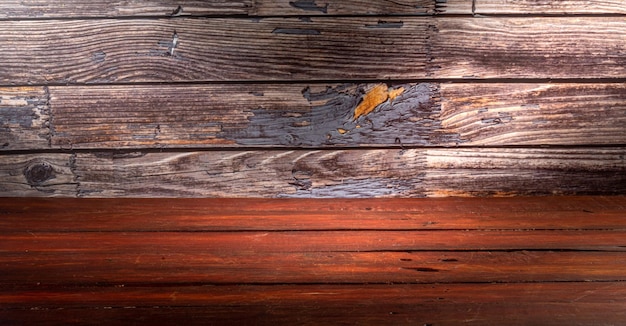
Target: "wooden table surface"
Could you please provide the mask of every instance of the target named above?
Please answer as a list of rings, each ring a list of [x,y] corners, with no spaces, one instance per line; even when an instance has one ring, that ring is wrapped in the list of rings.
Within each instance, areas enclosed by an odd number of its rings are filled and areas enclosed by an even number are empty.
[[[548,197],[404,199],[0,199],[0,325],[135,324],[319,325],[323,324],[408,325],[617,325],[626,323],[626,197]]]

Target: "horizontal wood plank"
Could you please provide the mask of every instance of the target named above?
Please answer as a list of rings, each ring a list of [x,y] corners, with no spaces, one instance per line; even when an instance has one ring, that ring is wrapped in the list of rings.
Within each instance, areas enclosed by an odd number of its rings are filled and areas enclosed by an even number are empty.
[[[50,135],[49,129],[50,119],[50,115],[48,103],[48,94],[46,89],[42,87],[0,87],[0,150],[39,149],[49,147]]]
[[[100,0],[71,0],[58,4],[43,0],[20,1],[16,0],[7,0],[0,2],[0,19],[39,18],[58,18],[109,17],[113,18],[126,17],[168,17],[191,16],[229,16],[234,15],[261,16],[287,16],[291,15],[304,16],[329,15],[423,15],[446,14],[467,14],[471,12],[471,0],[409,0],[397,1],[375,0],[336,0],[314,1],[298,0],[294,1],[282,0],[213,0],[209,1],[187,0],[160,0],[115,2]]]
[[[573,145],[626,144],[626,84],[448,84],[422,83],[418,84],[342,84],[313,85],[305,84],[282,85],[278,84],[130,86],[50,87],[53,121],[51,142],[54,147],[65,148],[217,147],[258,146],[287,147],[379,146],[526,145]],[[355,119],[356,111],[372,91],[382,85],[386,95],[398,91],[398,96],[382,98],[371,104],[371,112]]]
[[[140,288],[124,287],[94,287],[63,289],[41,287],[30,289],[19,288],[0,292],[0,301],[5,309],[0,309],[0,320],[6,324],[37,323],[65,324],[79,320],[82,324],[127,323],[147,325],[179,322],[229,324],[235,321],[240,325],[335,324],[348,320],[352,323],[364,324],[423,325],[458,325],[459,320],[468,325],[559,325],[620,324],[626,316],[623,308],[626,296],[626,287],[623,282],[607,283],[581,283],[476,284],[384,285],[365,285],[357,286],[333,285],[214,286]]]
[[[510,232],[503,231],[481,232],[476,231],[464,232],[370,232],[355,232],[301,232],[279,233],[237,232],[202,234],[194,233],[73,233],[51,234],[32,232],[20,234],[4,234],[0,250],[0,265],[3,271],[1,285],[22,284],[80,285],[91,284],[126,284],[131,285],[182,284],[335,283],[423,283],[591,281],[626,281],[625,233],[616,231],[558,231]],[[539,251],[510,249],[537,247]],[[563,249],[592,251],[559,251]]]
[[[353,230],[572,230],[626,229],[626,220],[623,216],[626,205],[626,197],[620,196],[599,197],[595,196],[583,197],[552,196],[546,197],[457,198],[407,199],[368,199],[366,203],[357,199],[277,199],[229,198],[209,199],[173,198],[95,199],[6,198],[0,200],[0,232],[17,232],[24,230],[44,232],[117,231],[234,231]],[[159,207],[158,213],[150,210],[155,206]]]
[[[626,25],[622,18],[613,19],[604,17],[590,18],[565,17],[561,18],[541,17],[543,18],[484,18],[442,19],[437,21],[437,31],[433,36],[433,41],[430,53],[433,59],[428,63],[435,69],[433,76],[448,78],[581,78],[585,79],[600,78],[623,78],[626,72],[625,40],[622,36]]]
[[[376,17],[314,17],[304,20],[293,18],[247,19],[104,20],[38,21],[0,21],[0,30],[7,31],[0,36],[0,47],[7,49],[0,60],[0,84],[169,82],[173,81],[348,80],[439,78],[621,78],[626,77],[626,65],[624,61],[626,23],[620,18],[605,17],[601,18],[442,18],[397,16],[392,19]]]
[[[16,0],[3,0],[0,4],[0,18],[10,19],[29,18],[57,18],[80,17],[117,17],[146,16],[151,17],[160,16],[164,17],[194,15],[245,15],[250,12],[254,1],[250,0],[213,0],[209,1],[195,0],[153,0],[131,1],[81,0],[67,0],[62,3],[43,0],[30,0],[26,1]]]
[[[476,0],[475,7],[475,13],[482,14],[626,14],[626,3],[620,0],[569,0],[547,1],[525,0]]]
[[[488,196],[568,194],[616,195],[625,193],[625,149],[620,147],[606,148],[548,149],[518,148],[416,149],[330,150],[266,150],[187,152],[102,152],[66,154],[29,154],[0,156],[3,166],[0,172],[6,176],[1,182],[2,196],[139,197],[292,197],[334,198],[363,197]]]
[[[626,138],[626,93],[626,84],[542,84],[538,83],[518,84],[441,84],[442,106],[440,119],[442,128],[448,133],[459,134],[462,142],[473,145],[581,145],[626,144]]]
[[[457,195],[590,194],[624,194],[624,148],[596,149],[462,149],[402,150],[264,151],[172,153],[134,153],[121,155],[77,154],[75,172],[80,181],[80,196],[111,197],[179,196],[248,197],[409,197]]]

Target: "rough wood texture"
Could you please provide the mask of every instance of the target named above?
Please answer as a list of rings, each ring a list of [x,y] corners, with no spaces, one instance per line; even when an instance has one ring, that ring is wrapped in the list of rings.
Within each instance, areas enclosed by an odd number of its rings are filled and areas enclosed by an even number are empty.
[[[10,49],[0,59],[0,84],[14,84],[81,83],[201,81],[311,80],[453,78],[626,78],[625,40],[626,24],[621,18],[458,18],[396,17],[384,20],[379,17],[343,18],[314,17],[309,19],[279,18],[254,20],[230,19],[13,21],[0,21],[0,47]]]
[[[621,0],[551,0],[546,1],[528,0],[476,0],[475,5],[475,13],[482,14],[622,14],[626,13],[626,3]]]
[[[626,144],[626,84],[442,84],[394,84],[388,89],[400,92],[396,97],[383,99],[371,105],[371,112],[354,117],[367,98],[379,84],[277,85],[266,84],[223,85],[57,87],[50,87],[53,122],[51,142],[57,148],[98,148],[256,146],[278,146],[331,147],[338,145],[363,146],[398,146],[539,145],[579,145]]]
[[[98,17],[159,16],[165,17],[193,15],[243,15],[248,14],[253,4],[253,0],[152,0],[130,1],[84,0],[66,0],[62,1],[36,0],[3,0],[0,4],[0,18],[16,19],[23,18],[55,18],[78,17]]]
[[[551,144],[568,145],[626,144],[626,83],[607,84],[476,84],[441,84],[442,107],[440,119],[442,128],[449,133],[458,133],[461,139],[473,145],[547,145]]]
[[[361,197],[493,196],[565,194],[620,194],[626,191],[625,160],[626,148],[612,148],[564,149],[427,149],[335,150],[266,150],[189,152],[100,152],[88,153],[2,156],[5,163],[2,173],[9,178],[2,182],[2,196],[38,195],[43,196],[120,197]]]
[[[3,217],[0,240],[0,320],[3,324],[84,322],[151,324],[164,321],[254,324],[336,324],[345,321],[373,324],[499,325],[503,323],[553,325],[619,324],[624,319],[626,267],[623,218],[626,197],[552,197],[536,198],[324,200],[191,200],[120,200],[0,199],[0,213]],[[373,229],[336,230],[337,225],[350,225],[346,217],[368,215],[380,223]],[[438,229],[418,228],[405,214],[421,212],[434,228],[439,220],[444,224]],[[300,230],[285,228],[285,220],[314,226]],[[400,230],[388,221],[395,221],[415,228]],[[82,212],[73,214],[66,207],[76,205]],[[262,220],[265,230],[251,231]],[[439,217],[458,222],[446,225]],[[240,216],[230,222],[234,213]]]
[[[27,18],[106,17],[123,17],[138,16],[161,17],[196,16],[208,15],[213,16],[245,15],[252,16],[286,16],[345,15],[418,15],[451,14],[467,14],[471,12],[472,0],[404,0],[400,1],[378,0],[326,0],[322,1],[302,0],[214,0],[208,1],[186,0],[163,0],[133,1],[75,0],[63,1],[63,5],[44,0],[31,0],[27,1],[11,0],[4,0],[0,5],[0,18],[11,19]]]
[[[428,64],[435,69],[431,75],[448,78],[579,78],[583,79],[600,78],[623,78],[626,74],[626,40],[623,36],[626,24],[622,18],[592,17],[581,18],[573,17],[543,17],[539,18],[466,18],[437,20],[437,31],[434,35],[430,54],[433,59]]]
[[[48,148],[50,139],[49,127],[50,119],[48,100],[48,95],[46,91],[43,87],[10,87],[0,88],[0,150],[29,149]]]

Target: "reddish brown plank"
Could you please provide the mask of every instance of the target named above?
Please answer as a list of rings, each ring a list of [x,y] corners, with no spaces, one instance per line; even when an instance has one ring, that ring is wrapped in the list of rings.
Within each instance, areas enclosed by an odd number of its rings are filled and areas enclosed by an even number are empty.
[[[626,289],[623,283],[541,283],[535,284],[363,285],[358,287],[329,285],[285,286],[220,286],[216,287],[100,288],[51,289],[43,287],[0,292],[0,302],[5,309],[0,310],[0,320],[7,324],[37,323],[60,324],[79,321],[83,324],[122,323],[147,324],[178,323],[182,322],[251,325],[304,325],[335,324],[345,322],[376,325],[386,324],[401,325],[457,325],[461,323],[471,325],[618,325],[625,319]]]
[[[28,231],[21,234],[4,234],[0,246],[0,265],[3,271],[2,284],[114,284],[199,283],[213,284],[234,283],[383,283],[396,282],[419,283],[449,282],[626,281],[625,233],[621,231],[497,231],[365,232],[272,232],[186,233],[77,233],[47,234]]]
[[[250,198],[192,199],[61,199],[7,198],[0,199],[0,232],[11,232],[29,230],[38,232],[71,231],[180,231],[289,230],[444,230],[458,229],[490,230],[527,230],[534,229],[587,230],[626,229],[626,221],[623,217],[626,209],[626,196],[605,197],[595,196],[587,197],[552,196],[548,197],[457,198],[407,199],[370,199],[366,201],[355,199],[254,199]]]

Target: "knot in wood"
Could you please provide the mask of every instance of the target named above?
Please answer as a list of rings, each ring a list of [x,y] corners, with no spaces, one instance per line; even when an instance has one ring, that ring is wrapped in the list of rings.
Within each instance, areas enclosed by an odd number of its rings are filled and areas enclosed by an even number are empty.
[[[49,164],[45,162],[41,162],[29,166],[25,169],[24,174],[27,181],[29,185],[34,186],[40,185],[46,181],[54,178],[54,171],[53,167]]]

